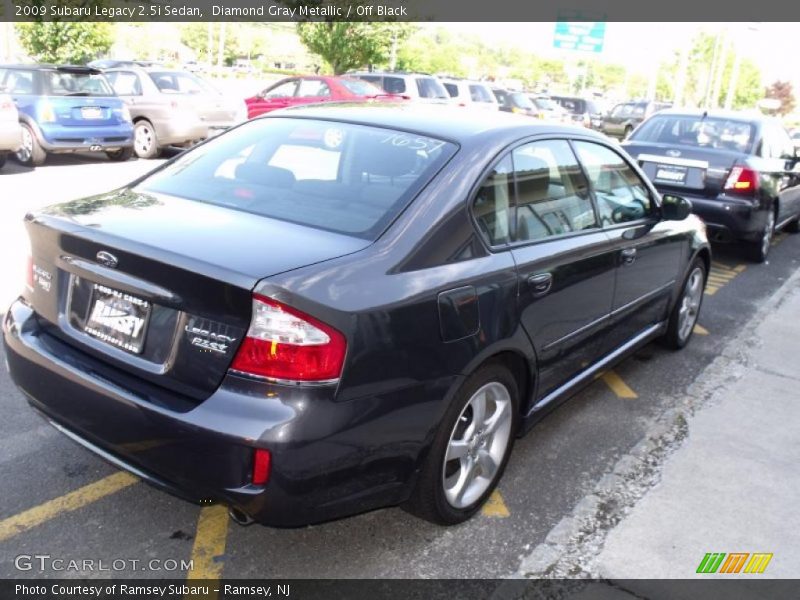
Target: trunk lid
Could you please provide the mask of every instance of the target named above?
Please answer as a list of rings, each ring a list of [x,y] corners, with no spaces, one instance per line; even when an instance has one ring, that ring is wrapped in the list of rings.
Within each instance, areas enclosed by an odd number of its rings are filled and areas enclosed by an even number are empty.
[[[54,206],[25,219],[32,246],[33,285],[28,294],[46,332],[92,356],[104,366],[116,367],[120,383],[129,386],[140,379],[199,401],[211,394],[220,384],[251,321],[251,291],[259,279],[364,249],[370,241],[283,222],[257,215],[159,194],[145,194],[126,189]]]
[[[630,141],[623,144],[624,148],[638,163],[658,189],[678,193],[682,191],[709,197],[715,197],[721,193],[733,165],[745,163],[747,156],[737,151],[680,146],[669,144]]]
[[[113,97],[83,96],[50,96],[48,100],[58,124],[67,127],[117,126],[123,122],[121,114],[122,102],[119,98]]]

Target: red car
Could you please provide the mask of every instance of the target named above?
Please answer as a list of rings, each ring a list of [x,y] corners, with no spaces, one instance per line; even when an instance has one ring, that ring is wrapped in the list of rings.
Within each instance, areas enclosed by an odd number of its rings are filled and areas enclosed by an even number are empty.
[[[338,101],[357,102],[375,100],[402,100],[404,96],[388,94],[378,87],[368,82],[356,78],[320,76],[302,76],[282,79],[255,96],[245,100],[248,108],[248,118],[252,118],[268,112],[282,108],[304,104]]]

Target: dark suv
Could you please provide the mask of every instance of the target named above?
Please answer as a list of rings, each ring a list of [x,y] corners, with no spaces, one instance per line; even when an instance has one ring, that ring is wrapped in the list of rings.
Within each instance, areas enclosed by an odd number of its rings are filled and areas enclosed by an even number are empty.
[[[659,111],[669,108],[671,105],[667,103],[644,101],[622,103],[614,106],[602,120],[602,131],[608,135],[622,139],[626,139],[645,119]]]
[[[677,193],[690,199],[695,213],[706,221],[712,240],[722,242],[741,241],[747,244],[753,259],[758,262],[766,260],[774,230],[785,226],[789,231],[798,232],[800,215],[800,172],[796,149],[787,132],[777,120],[751,114],[671,110],[656,114],[642,124],[623,146],[634,157],[662,193]]]
[[[571,115],[572,121],[576,124],[589,128],[597,130],[601,129],[603,115],[602,111],[598,104],[592,100],[572,96],[550,95],[550,98],[567,110]]]

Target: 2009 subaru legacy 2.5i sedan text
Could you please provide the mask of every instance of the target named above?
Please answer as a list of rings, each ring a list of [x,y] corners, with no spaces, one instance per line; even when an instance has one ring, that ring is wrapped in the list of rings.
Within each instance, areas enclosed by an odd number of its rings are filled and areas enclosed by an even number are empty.
[[[703,226],[682,197],[659,195],[627,155],[599,134],[499,113],[485,118],[408,105],[314,107],[274,113],[238,127],[183,154],[121,190],[51,207],[26,218],[32,249],[27,290],[8,310],[3,327],[10,372],[33,406],[66,435],[115,464],[186,499],[212,499],[228,504],[235,520],[296,527],[398,503],[430,521],[451,525],[469,518],[488,497],[504,470],[516,436],[601,370],[657,336],[676,349],[688,342],[700,308],[710,254]]]

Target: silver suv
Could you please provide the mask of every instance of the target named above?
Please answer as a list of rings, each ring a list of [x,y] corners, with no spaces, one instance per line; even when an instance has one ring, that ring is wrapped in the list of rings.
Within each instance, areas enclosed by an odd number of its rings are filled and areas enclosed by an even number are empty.
[[[134,150],[139,158],[155,158],[165,146],[188,146],[247,119],[247,111],[243,101],[234,101],[225,97],[213,86],[191,73],[159,66],[142,67],[134,64],[109,68],[105,72],[115,91],[128,104],[134,124]]]
[[[355,77],[374,84],[382,88],[386,93],[399,95],[411,100],[427,103],[450,104],[451,98],[443,84],[437,77],[425,74],[400,72],[379,72],[356,72],[348,73],[349,76]]]

